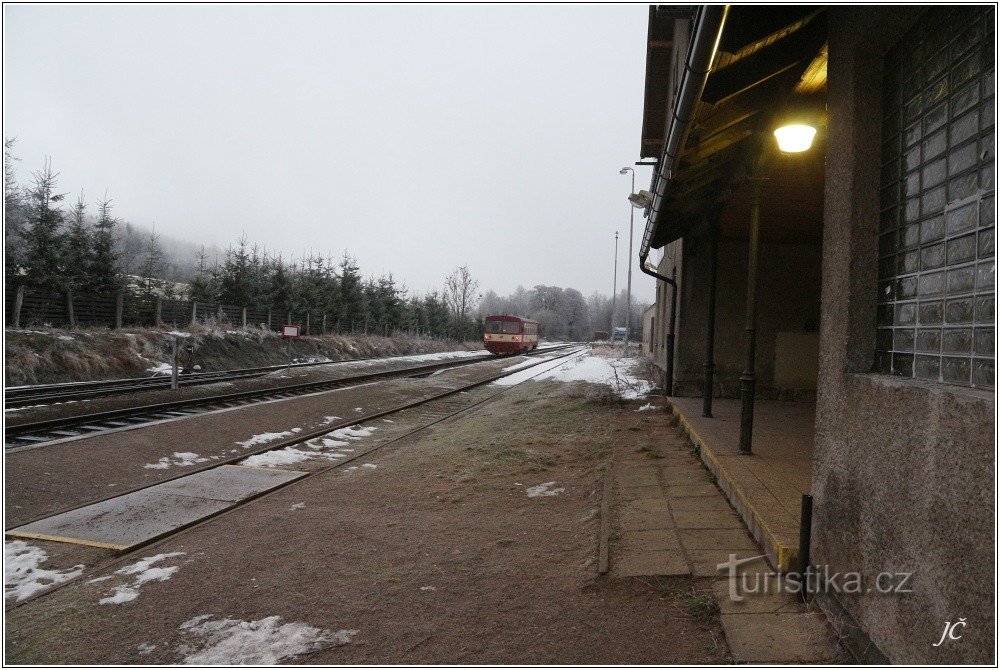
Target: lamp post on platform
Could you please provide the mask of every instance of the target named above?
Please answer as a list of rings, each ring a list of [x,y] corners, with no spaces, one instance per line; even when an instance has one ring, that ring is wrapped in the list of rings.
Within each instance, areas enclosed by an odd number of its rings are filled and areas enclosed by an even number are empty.
[[[616,303],[617,281],[618,242],[619,234],[616,230],[615,235],[614,270],[612,298],[612,306],[609,326],[610,330],[609,334],[613,341],[614,325]]]
[[[764,173],[770,150],[766,147],[753,165],[750,180],[751,197],[747,296],[746,311],[746,366],[740,378],[741,414],[739,453],[745,455],[752,454],[752,436],[755,396],[756,308],[756,291],[760,235],[760,215],[763,187],[766,180]],[[779,151],[786,154],[805,152],[810,148],[816,133],[816,127],[800,123],[795,123],[778,127],[774,132]]]
[[[627,356],[631,329],[631,290],[632,268],[632,256],[634,213],[635,208],[630,206],[630,227],[628,261],[627,288],[627,292],[625,322],[625,339],[623,349],[623,356]],[[631,186],[630,195],[635,193],[635,173],[633,168],[629,167],[623,167],[620,171],[621,176],[631,172]]]

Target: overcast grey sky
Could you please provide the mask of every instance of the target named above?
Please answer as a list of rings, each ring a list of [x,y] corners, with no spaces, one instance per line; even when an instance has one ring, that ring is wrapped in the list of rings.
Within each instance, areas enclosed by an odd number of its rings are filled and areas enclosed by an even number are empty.
[[[638,157],[645,62],[647,6],[12,6],[4,7],[4,135],[15,136],[24,179],[50,155],[64,191],[97,196],[109,188],[118,216],[197,243],[227,245],[244,231],[250,239],[287,255],[309,250],[354,253],[366,273],[389,271],[409,287],[421,292],[439,287],[450,269],[466,262],[485,288],[503,292],[540,283],[611,293],[614,230],[622,231],[619,287],[625,284],[629,180],[617,171]],[[653,281],[634,268],[634,292],[645,301],[653,299]],[[650,169],[639,167],[636,187],[647,188]],[[645,221],[636,216],[636,246]]]

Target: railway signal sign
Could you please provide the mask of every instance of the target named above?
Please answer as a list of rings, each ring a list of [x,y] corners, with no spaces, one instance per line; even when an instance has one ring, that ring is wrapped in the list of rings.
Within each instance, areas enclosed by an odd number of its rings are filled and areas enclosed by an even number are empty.
[[[298,339],[300,336],[300,326],[287,324],[282,326],[281,333],[281,337],[287,339]]]

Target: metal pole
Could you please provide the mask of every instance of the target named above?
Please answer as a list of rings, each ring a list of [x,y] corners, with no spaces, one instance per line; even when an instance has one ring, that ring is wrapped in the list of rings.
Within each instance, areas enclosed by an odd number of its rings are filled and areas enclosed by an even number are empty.
[[[760,213],[763,182],[759,170],[755,169],[751,182],[750,236],[749,244],[748,279],[746,313],[746,366],[741,378],[741,418],[739,452],[748,455],[752,453],[752,434],[754,414],[755,386],[756,306],[756,290],[760,235]]]
[[[616,230],[615,235],[614,273],[612,299],[612,306],[610,322],[610,336],[613,342],[614,332],[614,326],[616,305],[617,281],[617,253],[619,233]]]
[[[708,315],[706,327],[706,350],[704,366],[705,376],[703,395],[703,417],[712,418],[712,409],[714,390],[714,350],[716,303],[717,274],[718,234],[718,222],[714,221],[710,230],[709,237],[708,308]]]
[[[172,367],[171,374],[171,390],[178,390],[178,339],[176,336],[172,338],[172,344],[171,363]]]
[[[627,287],[627,296],[625,322],[625,340],[623,350],[623,355],[627,355],[630,337],[631,319],[631,290],[632,268],[633,231],[634,221],[634,215],[635,209],[629,201],[630,213],[630,228],[628,262]],[[635,193],[635,174],[633,168],[626,168],[631,172],[632,184],[630,194]]]
[[[676,281],[676,264],[671,273],[672,280],[671,287],[670,320],[666,339],[667,353],[666,359],[665,384],[665,391],[667,396],[673,396],[674,356],[675,331],[677,319],[676,313],[677,309],[677,297],[678,289]]]

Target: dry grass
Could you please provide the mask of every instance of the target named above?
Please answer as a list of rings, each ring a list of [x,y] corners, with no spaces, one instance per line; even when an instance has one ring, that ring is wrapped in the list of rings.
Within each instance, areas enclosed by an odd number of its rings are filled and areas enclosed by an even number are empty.
[[[39,329],[7,329],[5,333],[5,385],[14,385],[149,376],[149,369],[170,360],[171,337],[166,330],[144,329],[114,330],[103,328],[69,329]],[[221,370],[286,363],[286,342],[273,332],[256,328],[232,330],[209,323],[196,325],[184,330],[192,335],[184,343],[194,347],[193,353],[180,356],[182,365],[200,365],[203,370]],[[411,337],[341,336],[307,336],[291,343],[292,358],[300,361],[319,360],[336,361],[479,348],[480,343],[460,343]]]

